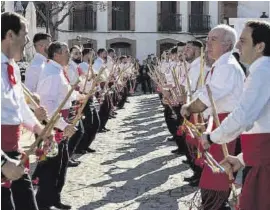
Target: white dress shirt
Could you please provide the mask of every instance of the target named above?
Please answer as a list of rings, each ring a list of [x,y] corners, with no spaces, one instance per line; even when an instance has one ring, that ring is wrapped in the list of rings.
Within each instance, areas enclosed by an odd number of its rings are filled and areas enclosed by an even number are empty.
[[[230,115],[222,122],[221,126],[214,131],[211,135],[212,141],[220,144],[229,142],[234,139],[241,134],[251,134],[270,133],[270,89],[269,91],[270,83],[270,57],[265,56],[258,59],[251,65],[249,69],[250,73],[246,80],[243,93],[241,97],[238,104]]]
[[[45,67],[40,76],[40,78],[37,89],[37,93],[39,94],[40,98],[40,104],[45,107],[48,113],[49,117],[51,117],[57,109],[64,99],[71,88],[71,87],[63,72],[63,67],[59,64],[52,60],[50,60],[48,64]],[[62,109],[63,110],[68,109],[72,106],[71,102],[75,100],[76,100],[77,96],[76,91],[74,91]],[[56,126],[56,127],[62,130],[64,130],[64,129],[67,125],[67,124],[62,117],[59,121]]]
[[[229,52],[222,55],[212,66],[214,69],[213,74],[209,73],[206,80],[206,84],[208,84],[211,90],[213,99],[214,99],[216,105],[217,113],[227,113],[232,112],[240,98],[243,91],[245,76],[239,64],[232,54],[233,53]],[[207,91],[205,85],[200,91],[197,97],[209,108],[205,112],[208,117],[212,113],[210,100]]]
[[[189,72],[188,72],[191,88],[191,90],[192,92],[196,91],[197,87],[198,80],[200,76],[200,57],[196,58],[190,65]],[[185,83],[183,85],[187,87],[187,83],[185,79]]]
[[[83,62],[79,64],[78,67],[79,68],[81,69],[84,75],[87,75],[89,67],[89,63],[85,62]]]
[[[77,65],[74,61],[70,60],[67,70],[68,79],[69,79],[71,85],[74,85],[77,81],[79,79],[78,64]]]
[[[93,70],[95,74],[99,74],[98,73],[103,65],[105,64],[104,60],[102,58],[98,57],[94,62],[93,66]]]
[[[26,103],[24,96],[22,87],[21,82],[20,70],[18,66],[14,60],[10,60],[1,52],[1,125],[17,125],[24,124],[22,125],[32,131],[35,125],[39,123],[35,116]],[[14,75],[16,80],[16,84],[12,87],[9,82],[7,68],[7,63],[9,63],[13,66],[14,70]]]
[[[38,82],[41,71],[43,70],[46,64],[47,60],[47,58],[41,54],[40,53],[36,53],[30,65],[26,71],[25,76],[25,86],[32,92],[36,92]]]

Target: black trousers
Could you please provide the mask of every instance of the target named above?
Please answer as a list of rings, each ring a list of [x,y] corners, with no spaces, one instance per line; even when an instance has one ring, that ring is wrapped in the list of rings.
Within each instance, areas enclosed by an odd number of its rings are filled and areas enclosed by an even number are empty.
[[[2,200],[1,205],[1,209],[6,210],[14,210],[12,209],[21,210],[38,210],[37,204],[32,184],[31,179],[28,174],[25,174],[19,179],[15,181],[12,181],[11,186],[10,188],[1,187],[1,198]],[[6,153],[10,158],[15,159],[19,159],[21,153],[17,152],[6,152]]]
[[[96,136],[98,130],[100,126],[100,123],[99,116],[96,110],[93,106],[92,102],[89,102],[89,106],[85,106],[87,107],[87,110],[85,110],[85,119],[83,120],[85,133],[84,134],[83,138],[80,142],[76,149],[76,151],[80,151],[85,150],[90,147]]]
[[[146,85],[148,86],[148,89],[151,94],[153,91],[152,84],[151,83],[151,79],[148,77],[142,77],[141,83],[142,87],[142,90],[145,94],[147,92]]]
[[[111,104],[108,97],[110,96],[106,95],[104,100],[100,107],[99,114],[100,121],[100,125],[99,130],[104,129],[106,125],[109,118],[109,116],[111,108]]]
[[[44,207],[49,207],[61,202],[61,197],[60,195],[62,190],[65,183],[68,162],[69,158],[68,149],[68,142],[67,140],[63,140],[59,143],[58,148],[59,151],[57,156],[52,158],[47,159],[47,160],[42,162],[41,172],[39,176],[39,187],[36,196],[36,198],[39,208]]]
[[[76,148],[82,140],[85,132],[84,126],[82,120],[80,120],[78,126],[77,125],[77,130],[73,136],[69,139],[68,143],[68,147],[69,157],[72,157],[73,154],[76,149]]]

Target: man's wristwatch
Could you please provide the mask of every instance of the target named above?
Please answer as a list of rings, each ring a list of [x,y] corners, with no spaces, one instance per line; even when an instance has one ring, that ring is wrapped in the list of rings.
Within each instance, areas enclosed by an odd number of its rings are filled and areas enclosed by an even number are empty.
[[[213,142],[210,137],[210,134],[207,134],[207,140],[211,146],[212,143],[213,145]]]

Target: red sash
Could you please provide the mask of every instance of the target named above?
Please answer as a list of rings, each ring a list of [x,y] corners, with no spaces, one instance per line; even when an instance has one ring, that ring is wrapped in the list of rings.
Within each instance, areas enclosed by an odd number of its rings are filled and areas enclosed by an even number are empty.
[[[270,189],[270,133],[266,133],[264,134],[247,134],[241,135],[241,144],[243,155],[244,161],[247,166],[253,166],[248,173],[243,186],[241,195],[240,200],[240,209],[247,210],[270,210],[270,201],[269,197]]]
[[[214,174],[210,168],[206,165],[205,165],[203,169],[202,175],[200,181],[200,185],[199,183],[200,188],[211,190],[220,191],[228,191],[229,189],[230,182],[227,174],[223,174],[219,173]],[[212,155],[214,159],[218,162],[222,161],[224,159],[224,155],[222,150],[222,146],[218,144],[214,144],[210,147],[209,151]],[[229,154],[233,155],[235,151],[235,145],[236,141],[235,140],[227,144]],[[223,114],[218,114],[218,116],[221,123],[228,115],[228,112]],[[217,128],[216,127],[215,122],[213,125],[213,129]]]
[[[21,160],[25,154],[23,151],[19,150],[19,148],[18,144],[21,134],[20,125],[1,125],[1,149],[5,152],[19,151],[22,155]],[[11,181],[5,181],[0,185],[3,187],[10,188],[11,184]],[[24,167],[28,169],[30,168],[29,160],[25,163]]]
[[[1,125],[1,149],[6,152],[17,151],[19,146],[18,147],[18,142],[20,138],[20,125]]]
[[[63,131],[61,131],[57,129],[55,133],[55,141],[59,144],[63,138]],[[69,113],[69,109],[64,109],[66,110],[61,110],[62,118],[63,116],[64,120],[68,118]]]

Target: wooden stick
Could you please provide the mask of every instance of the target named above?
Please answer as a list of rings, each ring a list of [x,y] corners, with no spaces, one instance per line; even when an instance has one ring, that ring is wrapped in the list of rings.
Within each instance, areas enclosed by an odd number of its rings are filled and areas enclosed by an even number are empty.
[[[60,114],[59,114],[62,109],[71,95],[74,90],[76,85],[78,85],[79,81],[79,79],[75,84],[70,90],[62,102],[54,113],[53,115],[47,124],[44,128],[41,133],[36,139],[30,147],[30,149],[25,152],[26,154],[22,160],[20,161],[20,165],[24,165],[25,162],[29,159],[29,155],[33,153],[35,148],[43,139],[44,138],[50,133],[53,127],[60,117]]]
[[[208,84],[206,86],[208,94],[212,108],[212,111],[214,119],[216,126],[217,127],[221,126],[220,125],[220,123],[216,109],[216,107],[215,103],[213,99],[212,92]],[[229,155],[228,148],[227,149],[227,144],[222,144],[222,150],[225,158]],[[229,179],[232,180],[234,179],[233,174],[231,173],[227,174],[229,175]],[[236,187],[232,185],[233,191],[235,188]]]
[[[86,77],[86,81],[85,81],[82,93],[86,92],[85,91],[88,80],[89,74],[91,70],[91,74],[93,75],[92,64],[93,53],[91,52],[90,60],[89,61],[89,65]]]

